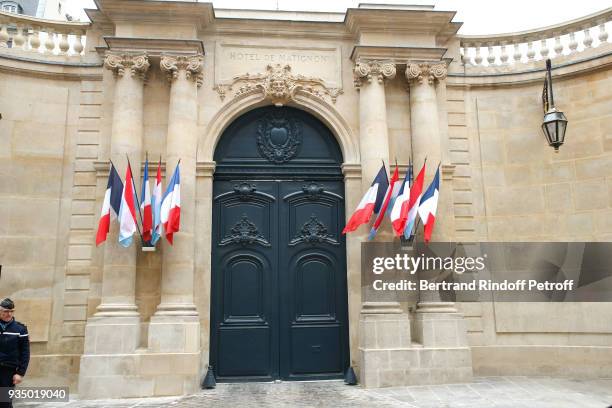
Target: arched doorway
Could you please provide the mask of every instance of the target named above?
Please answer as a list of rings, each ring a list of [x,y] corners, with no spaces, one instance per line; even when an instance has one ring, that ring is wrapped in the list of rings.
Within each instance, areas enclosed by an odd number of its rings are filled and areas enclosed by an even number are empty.
[[[215,151],[216,168],[213,189],[211,319],[211,339],[210,360],[218,380],[295,380],[341,378],[349,362],[346,262],[346,244],[341,232],[344,221],[344,191],[341,150],[329,129],[313,116],[296,108],[271,106],[252,110],[235,120],[224,132]]]

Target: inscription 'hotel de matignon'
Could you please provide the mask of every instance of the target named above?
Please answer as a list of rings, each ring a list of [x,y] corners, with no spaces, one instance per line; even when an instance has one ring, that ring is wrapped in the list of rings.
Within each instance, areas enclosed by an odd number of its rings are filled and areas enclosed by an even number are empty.
[[[228,53],[228,59],[234,61],[259,61],[267,63],[290,63],[294,62],[307,63],[329,63],[334,62],[334,57],[329,55],[311,54],[286,54],[282,53],[276,54],[245,52],[237,52],[233,51]]]

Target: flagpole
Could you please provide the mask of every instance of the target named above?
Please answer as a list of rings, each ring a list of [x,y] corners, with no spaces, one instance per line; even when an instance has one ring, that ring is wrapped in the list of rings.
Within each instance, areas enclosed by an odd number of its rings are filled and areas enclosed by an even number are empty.
[[[136,203],[138,208],[138,212],[140,216],[141,222],[142,224],[142,215],[140,211],[140,206],[134,181],[133,173],[131,170],[131,165],[129,159],[129,157],[126,152],[126,156],[128,161],[128,165],[130,169],[131,176],[132,182],[133,187],[136,200]],[[137,229],[141,238],[142,246],[146,245],[145,244],[144,238],[137,222],[136,223]]]

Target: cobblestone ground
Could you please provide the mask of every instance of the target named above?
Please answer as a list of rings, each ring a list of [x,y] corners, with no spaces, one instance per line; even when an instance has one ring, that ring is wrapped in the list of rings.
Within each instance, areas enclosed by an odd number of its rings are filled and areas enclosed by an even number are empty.
[[[448,408],[460,407],[473,408],[606,408],[612,405],[612,379],[596,380],[576,380],[542,377],[481,377],[468,384],[402,387],[368,390],[357,386],[349,388],[340,381],[220,384],[214,389],[183,397],[120,400],[72,401],[65,403],[16,403],[14,407],[125,408],[139,408],[212,407],[216,408],[279,407],[295,408],[300,407],[377,407]]]

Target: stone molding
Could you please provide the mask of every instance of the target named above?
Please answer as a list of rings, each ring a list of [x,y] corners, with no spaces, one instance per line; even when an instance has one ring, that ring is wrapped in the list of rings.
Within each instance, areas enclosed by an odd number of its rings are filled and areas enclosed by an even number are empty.
[[[396,67],[394,63],[387,61],[371,60],[373,61],[359,61],[355,64],[354,71],[354,83],[356,88],[359,88],[364,81],[371,83],[373,79],[377,79],[378,83],[383,83],[387,80],[393,79],[396,75]]]
[[[428,85],[433,85],[435,80],[439,81],[444,80],[447,76],[447,66],[443,63],[408,63],[405,72],[406,77],[409,83],[415,83],[424,84],[426,79]]]
[[[203,83],[203,55],[200,54],[188,56],[182,55],[162,55],[161,57],[160,66],[161,70],[167,74],[167,78],[171,82],[179,77],[179,71],[184,70],[186,73],[186,79],[195,81],[199,88]]]
[[[132,77],[137,77],[144,80],[150,65],[147,54],[145,53],[132,54],[126,53],[116,53],[108,52],[104,59],[104,67],[112,71],[115,76],[124,76],[127,70]]]
[[[244,83],[235,93],[233,97],[236,98],[248,93],[259,92],[263,92],[264,100],[270,100],[274,105],[279,106],[285,105],[294,99],[297,92],[301,91],[321,99],[325,99],[328,95],[334,104],[338,96],[344,92],[339,88],[329,88],[322,79],[313,77],[308,77],[298,74],[296,75],[291,72],[291,65],[271,64],[266,66],[266,73],[250,74],[245,74],[234,77],[230,85],[217,85],[215,89],[223,101],[227,92],[232,90],[234,85],[240,83]]]

